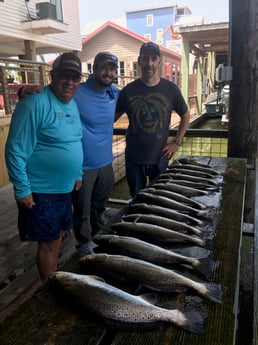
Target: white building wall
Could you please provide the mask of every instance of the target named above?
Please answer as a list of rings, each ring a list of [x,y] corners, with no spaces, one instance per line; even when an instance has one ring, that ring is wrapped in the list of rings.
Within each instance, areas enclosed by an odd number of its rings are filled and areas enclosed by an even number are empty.
[[[22,55],[25,53],[23,40],[27,40],[36,41],[37,54],[51,53],[68,50],[80,51],[81,49],[80,28],[78,0],[62,0],[63,18],[63,23],[66,24],[67,30],[68,32],[44,35],[37,34],[23,29],[23,21],[30,20],[30,16],[36,20],[36,3],[43,2],[40,0],[31,0],[27,2],[24,0],[5,0],[4,2],[0,2],[0,56],[15,55]]]

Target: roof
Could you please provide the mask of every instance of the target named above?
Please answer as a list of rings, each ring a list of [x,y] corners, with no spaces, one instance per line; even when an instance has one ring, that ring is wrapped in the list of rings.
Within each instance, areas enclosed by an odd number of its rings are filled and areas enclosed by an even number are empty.
[[[179,28],[179,31],[182,36],[183,41],[188,41],[190,45],[190,50],[196,55],[201,55],[206,52],[227,53],[229,49],[229,22],[223,22],[221,23],[215,23],[203,25],[185,26]]]
[[[95,37],[100,34],[104,31],[109,28],[112,28],[133,38],[134,38],[142,43],[149,42],[150,40],[138,34],[110,21],[107,21],[97,29],[90,34],[82,40],[82,46],[87,43]],[[168,49],[163,46],[159,45],[160,49],[161,52],[165,54],[171,54],[175,56],[181,57],[181,55],[177,54],[177,53]]]

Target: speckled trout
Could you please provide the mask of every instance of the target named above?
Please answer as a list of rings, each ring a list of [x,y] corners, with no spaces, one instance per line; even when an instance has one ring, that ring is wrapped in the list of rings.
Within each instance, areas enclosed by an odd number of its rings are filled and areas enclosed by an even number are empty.
[[[205,209],[206,207],[207,206],[197,201],[178,193],[167,190],[158,189],[156,188],[148,187],[146,188],[141,190],[141,192],[145,192],[153,194],[160,196],[163,196],[176,201],[180,203],[183,203],[192,207],[195,207],[199,209]]]
[[[145,260],[162,266],[170,267],[176,264],[185,264],[191,266],[204,275],[210,275],[214,266],[214,260],[208,257],[200,258],[199,259],[179,254],[171,250],[165,249],[159,246],[136,238],[124,236],[112,235],[94,235],[94,242],[98,244],[103,251],[107,251],[108,253],[124,255],[139,259]]]
[[[200,236],[202,235],[203,231],[193,226],[167,218],[167,217],[160,216],[153,214],[149,214],[133,213],[131,214],[127,214],[122,217],[122,221],[131,222],[142,222],[150,224],[158,225],[175,231],[180,231],[186,233],[194,234]]]
[[[142,285],[154,290],[166,292],[173,292],[178,287],[183,287],[191,289],[204,298],[217,303],[221,303],[221,289],[219,284],[202,282],[198,282],[183,275],[171,269],[165,268],[159,265],[154,264],[147,261],[120,255],[97,254],[93,254],[82,257],[80,260],[81,265],[87,270],[94,270],[97,274],[115,276],[120,279],[122,278],[127,280],[127,281]]]
[[[177,193],[179,193],[185,196],[192,197],[190,196],[195,196],[208,195],[209,193],[210,192],[198,189],[176,184],[169,182],[165,183],[155,183],[151,185],[152,188],[166,190]]]
[[[205,224],[204,223],[203,220],[190,216],[191,215],[181,213],[167,207],[163,207],[158,205],[149,204],[142,202],[144,203],[135,203],[131,204],[128,206],[124,207],[123,212],[125,214],[140,213],[149,214],[153,214],[162,216],[182,222],[184,222],[187,224],[193,224],[201,226]]]
[[[146,190],[142,191],[139,191],[138,193],[133,200],[133,202],[145,202],[149,204],[159,205],[160,206],[165,207],[176,210],[183,213],[194,214],[198,214],[198,216],[202,216],[206,214],[205,211],[198,209],[194,208],[183,203],[164,196],[159,195],[151,193]]]
[[[134,237],[156,243],[165,242],[170,243],[177,242],[181,243],[185,242],[193,245],[210,249],[212,243],[201,238],[192,235],[192,236],[157,225],[140,222],[119,222],[111,225],[109,228],[105,229],[106,233],[113,233],[130,237]]]
[[[79,305],[88,311],[101,317],[109,323],[118,323],[122,328],[124,324],[127,329],[129,325],[147,324],[152,325],[162,322],[170,323],[191,332],[199,333],[203,333],[203,320],[201,316],[198,312],[193,312],[189,315],[176,309],[170,310],[156,306],[148,301],[148,296],[137,296],[130,294],[107,283],[102,279],[98,277],[59,271],[50,275],[49,280],[61,291],[63,291]]]

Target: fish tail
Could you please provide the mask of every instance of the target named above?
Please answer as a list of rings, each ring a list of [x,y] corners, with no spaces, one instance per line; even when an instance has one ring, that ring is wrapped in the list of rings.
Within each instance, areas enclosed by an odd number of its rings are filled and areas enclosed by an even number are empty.
[[[222,287],[218,284],[212,283],[204,283],[205,287],[207,290],[206,294],[205,294],[208,299],[214,302],[218,303],[222,303],[221,288]]]
[[[213,245],[213,240],[211,239],[207,239],[203,242],[205,242],[205,248],[210,249],[208,250],[212,249]]]
[[[193,267],[197,269],[200,273],[206,276],[209,276],[211,272],[214,267],[214,260],[210,258],[202,258],[198,260],[198,262],[193,264]]]
[[[184,325],[180,325],[183,329],[187,330],[187,331],[195,333],[200,334],[204,333],[203,323],[204,323],[202,316],[201,317],[200,313],[192,311],[188,311],[190,312],[184,312],[184,316],[186,320],[185,324]]]

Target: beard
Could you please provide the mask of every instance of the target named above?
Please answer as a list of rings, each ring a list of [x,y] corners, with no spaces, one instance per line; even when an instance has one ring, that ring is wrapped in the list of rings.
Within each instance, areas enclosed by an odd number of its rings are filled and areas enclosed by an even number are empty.
[[[100,86],[106,87],[110,86],[113,82],[113,78],[111,78],[107,75],[105,75],[101,77],[95,75],[94,78],[96,83]]]

